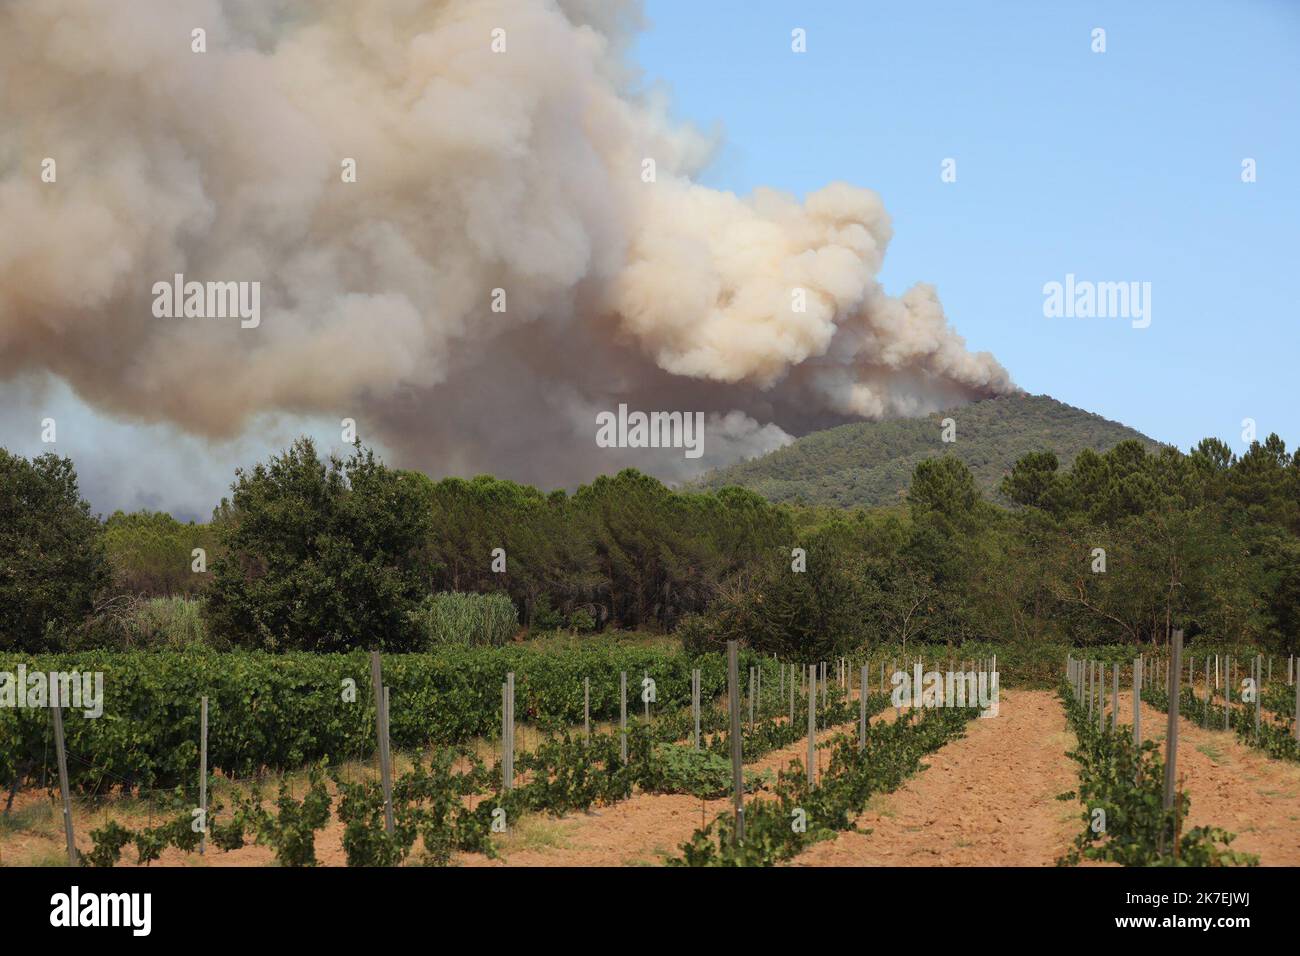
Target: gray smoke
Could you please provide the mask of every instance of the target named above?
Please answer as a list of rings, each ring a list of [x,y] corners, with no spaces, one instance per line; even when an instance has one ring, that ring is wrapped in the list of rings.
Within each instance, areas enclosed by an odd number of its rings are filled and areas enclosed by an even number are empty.
[[[61,379],[100,417],[144,425],[148,441],[255,451],[297,424],[351,419],[396,462],[439,474],[489,471],[546,486],[571,485],[627,464],[673,478],[777,447],[804,430],[849,420],[920,414],[1015,388],[991,354],[968,352],[927,284],[890,298],[875,280],[893,228],[877,194],[838,182],[799,200],[767,189],[743,198],[694,183],[714,144],[695,129],[670,122],[661,100],[635,94],[640,79],[626,52],[641,22],[639,3],[582,0],[172,0],[166,3],[12,0],[0,7],[0,379],[7,404],[31,403],[31,384]],[[624,402],[633,408],[706,412],[705,456],[595,447],[595,414]],[[152,286],[179,273],[188,280],[261,282],[261,325],[245,330],[237,319],[155,318]],[[207,53],[191,51],[193,29],[206,30]],[[342,182],[342,161],[356,160],[356,183]],[[56,182],[40,179],[46,157],[58,163]],[[167,482],[166,469],[150,468],[141,481]],[[505,311],[493,311],[494,290],[503,290]]]

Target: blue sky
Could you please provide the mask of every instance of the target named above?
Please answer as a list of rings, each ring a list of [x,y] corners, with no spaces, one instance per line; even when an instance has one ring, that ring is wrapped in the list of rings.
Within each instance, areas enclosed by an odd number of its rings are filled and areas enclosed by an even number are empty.
[[[951,320],[972,348],[992,350],[1021,386],[1118,420],[1184,448],[1213,433],[1242,451],[1241,420],[1255,418],[1261,437],[1276,430],[1293,450],[1299,442],[1297,236],[1300,220],[1300,2],[1164,3],[775,2],[771,0],[647,0],[648,27],[635,50],[647,83],[667,86],[678,118],[721,131],[723,145],[701,182],[743,194],[764,185],[802,194],[838,179],[879,191],[896,227],[881,279],[895,295],[918,280],[936,285]],[[1123,319],[1044,318],[1042,286],[1070,274],[1092,281],[1150,281],[1152,325],[1139,330]],[[807,31],[807,53],[791,53],[790,33],[797,26]],[[957,182],[941,183],[940,164],[948,156],[957,160]],[[1248,156],[1257,162],[1257,182],[1241,182],[1241,162]],[[1106,30],[1106,53],[1090,49],[1095,26]]]

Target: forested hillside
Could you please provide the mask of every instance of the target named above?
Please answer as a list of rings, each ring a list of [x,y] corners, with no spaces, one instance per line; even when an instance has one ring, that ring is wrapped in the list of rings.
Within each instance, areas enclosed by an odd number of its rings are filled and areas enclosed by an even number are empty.
[[[1153,440],[1131,428],[1044,396],[1014,395],[981,401],[922,418],[854,423],[814,433],[768,455],[710,473],[698,483],[709,490],[733,485],[748,488],[775,502],[798,502],[846,507],[889,504],[903,497],[917,463],[935,455],[953,454],[967,465],[983,493],[996,498],[999,483],[1021,456],[1050,449],[1067,468],[1082,449],[1105,452],[1123,440],[1137,440],[1151,451],[1159,447]],[[941,440],[942,420],[951,417],[956,423],[956,440],[948,444]]]

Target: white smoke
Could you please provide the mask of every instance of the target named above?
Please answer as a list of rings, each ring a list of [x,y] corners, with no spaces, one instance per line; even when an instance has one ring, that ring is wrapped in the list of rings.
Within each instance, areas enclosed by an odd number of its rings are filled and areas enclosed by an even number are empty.
[[[893,229],[877,194],[838,182],[799,200],[768,190],[743,198],[693,183],[713,144],[696,130],[669,122],[662,100],[634,94],[640,79],[626,52],[642,20],[638,3],[585,0],[177,0],[119,3],[96,0],[9,0],[0,10],[0,382],[60,378],[99,413],[224,442],[241,438],[267,420],[352,418],[400,461],[435,473],[489,471],[547,485],[573,484],[625,463],[680,478],[680,455],[613,454],[594,446],[594,411],[618,405],[709,413],[703,467],[777,447],[799,431],[856,417],[912,416],[1014,388],[992,355],[967,351],[928,285],[891,299],[875,280]],[[179,273],[198,281],[260,281],[262,324],[243,330],[235,320],[154,318],[151,287]],[[193,29],[206,30],[207,53],[191,52]],[[341,181],[343,159],[356,159],[357,183]],[[40,180],[45,157],[57,161],[57,182]],[[492,312],[494,289],[505,290],[506,312]]]

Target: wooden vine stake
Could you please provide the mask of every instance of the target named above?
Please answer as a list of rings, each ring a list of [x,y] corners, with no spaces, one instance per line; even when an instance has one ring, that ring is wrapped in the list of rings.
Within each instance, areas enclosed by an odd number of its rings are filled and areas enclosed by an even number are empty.
[[[202,695],[200,709],[200,729],[201,733],[200,748],[200,772],[199,785],[202,828],[199,850],[200,855],[205,855],[206,844],[208,803],[207,798],[207,754],[208,732],[208,697]]]
[[[1172,661],[1167,670],[1169,675],[1168,694],[1168,714],[1163,808],[1167,811],[1173,809],[1175,801],[1177,746],[1179,726],[1179,704],[1183,631],[1179,629],[1173,632]]]
[[[701,703],[700,699],[701,683],[701,670],[697,668],[692,670],[692,701],[693,737],[694,749],[698,752],[701,748],[700,732],[701,718]]]
[[[861,666],[859,694],[860,698],[859,731],[859,752],[865,751],[867,726],[867,665]]]
[[[1260,734],[1261,724],[1262,688],[1263,666],[1262,658],[1257,655],[1255,666],[1256,673],[1255,678],[1255,734],[1257,741]]]
[[[1118,729],[1120,671],[1120,664],[1116,663],[1113,667],[1112,713],[1112,721],[1111,728],[1113,732]]]
[[[1174,835],[1172,851],[1175,864],[1179,856],[1179,847],[1181,840],[1181,828],[1182,824],[1181,811],[1181,803],[1175,807],[1175,816]],[[1179,790],[1182,791],[1184,784],[1184,778],[1179,778]]]
[[[1228,659],[1225,655],[1224,664],[1224,690],[1225,694],[1224,717],[1224,730],[1230,729],[1231,696],[1231,684],[1228,679]]]
[[[503,734],[504,739],[503,762],[503,788],[508,792],[513,789],[514,777],[515,731],[514,706],[515,700],[514,671],[506,673]]]
[[[1202,726],[1208,729],[1209,716],[1212,697],[1212,691],[1210,687],[1210,660],[1207,655],[1205,662],[1205,682],[1206,686],[1205,693],[1205,702],[1203,714]]]
[[[391,835],[394,830],[394,822],[392,802],[392,788],[387,717],[385,702],[385,690],[382,680],[382,671],[379,651],[371,651],[371,669],[372,687],[376,708],[376,730],[381,779],[384,796],[385,828],[387,833]]]
[[[1295,691],[1295,708],[1293,728],[1293,736],[1296,741],[1300,743],[1300,679],[1294,681]]]
[[[795,693],[794,670],[793,662],[790,666],[789,693],[789,722],[793,725],[794,715]]]
[[[1104,731],[1106,722],[1106,666],[1104,662],[1100,664],[1098,688],[1098,731]]]
[[[1133,662],[1133,724],[1134,744],[1140,746],[1142,738],[1141,733],[1141,697],[1143,670],[1143,662],[1141,656]]]
[[[1097,730],[1105,730],[1106,708],[1106,664],[1100,660],[1097,664],[1097,680],[1092,689],[1097,696]]]
[[[810,666],[810,672],[808,707],[808,757],[807,778],[810,788],[816,785],[816,672],[814,667]]]
[[[744,842],[743,767],[743,744],[741,724],[739,679],[738,666],[738,641],[727,641],[728,663],[728,691],[729,703],[730,745],[733,775],[733,796],[735,811],[735,822],[734,837],[737,842]]]
[[[627,745],[627,674],[623,670],[620,674],[620,753],[622,763],[626,764],[628,760]]]
[[[1096,661],[1089,661],[1087,671],[1087,715],[1090,724],[1093,716],[1093,708],[1094,696],[1093,689],[1095,682]]]
[[[52,682],[51,693],[51,703],[56,749],[56,753],[64,820],[64,825],[69,865],[75,867],[79,865],[78,855],[76,849],[67,768],[62,713],[61,687],[59,682]]]

